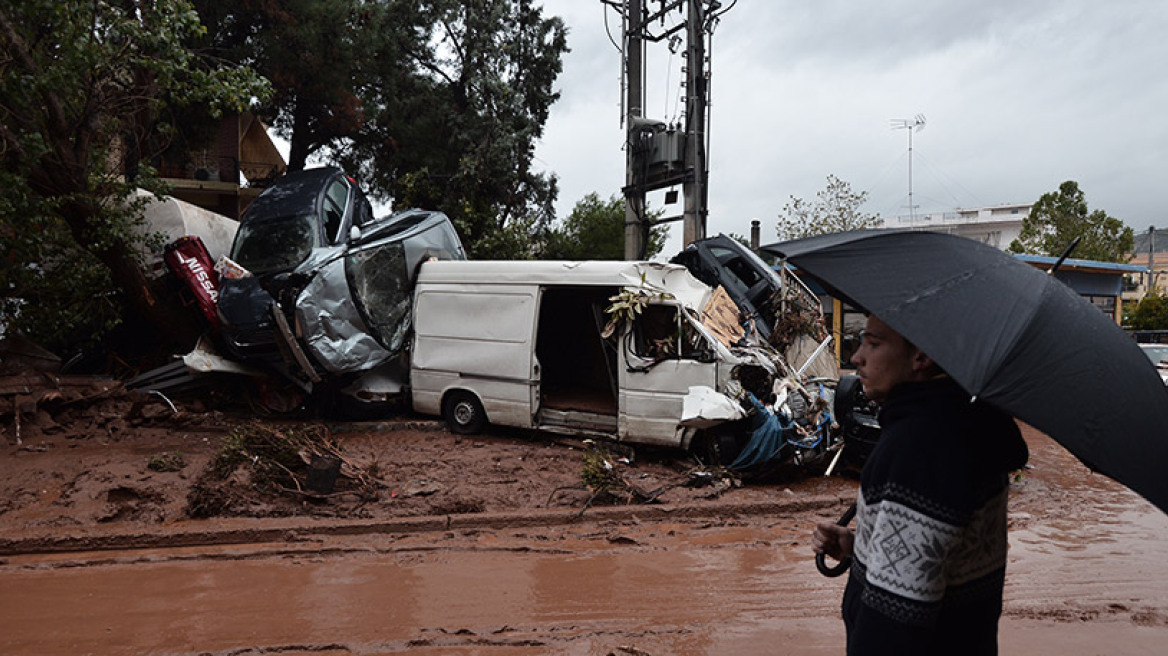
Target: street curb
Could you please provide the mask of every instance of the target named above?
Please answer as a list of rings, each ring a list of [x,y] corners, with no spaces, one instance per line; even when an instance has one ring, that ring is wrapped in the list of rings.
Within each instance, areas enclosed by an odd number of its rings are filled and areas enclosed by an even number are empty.
[[[581,517],[579,509],[571,509],[410,517],[385,520],[318,520],[309,517],[277,518],[249,518],[218,520],[188,520],[133,530],[66,529],[48,534],[15,538],[0,538],[0,556],[35,554],[270,543],[299,541],[311,536],[336,536],[382,534],[410,534],[447,531],[546,527],[614,521],[652,521],[708,519],[731,519],[735,517],[769,515],[779,518],[796,513],[845,507],[851,501],[834,495],[739,503],[719,502],[700,504],[608,506],[588,508]]]

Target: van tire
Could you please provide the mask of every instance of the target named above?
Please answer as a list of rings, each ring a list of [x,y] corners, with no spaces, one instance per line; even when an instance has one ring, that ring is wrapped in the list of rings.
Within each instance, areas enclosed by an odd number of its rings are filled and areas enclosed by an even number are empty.
[[[449,392],[443,401],[442,414],[445,421],[452,432],[459,434],[474,434],[480,432],[487,423],[487,417],[481,403],[475,395],[469,392],[461,390]]]
[[[724,432],[702,432],[696,442],[693,452],[706,467],[726,467],[735,461],[742,449],[742,445],[733,434]]]

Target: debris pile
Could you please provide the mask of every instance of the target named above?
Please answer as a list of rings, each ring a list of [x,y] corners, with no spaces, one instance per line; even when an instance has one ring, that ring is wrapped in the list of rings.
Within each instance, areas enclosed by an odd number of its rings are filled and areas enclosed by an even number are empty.
[[[584,440],[585,446],[581,471],[582,487],[563,487],[553,490],[545,505],[549,505],[560,492],[573,489],[587,491],[589,496],[577,514],[577,519],[595,504],[646,504],[661,503],[660,499],[667,491],[677,488],[708,488],[705,498],[715,498],[727,490],[741,486],[741,480],[731,471],[723,467],[704,467],[688,471],[672,481],[651,489],[646,488],[632,481],[624,471],[633,464],[629,457],[616,456],[602,445],[590,439]]]
[[[103,377],[59,374],[28,369],[14,372],[10,370],[0,372],[0,433],[7,443],[20,446],[43,435],[67,434],[70,439],[120,439],[127,430],[143,426],[158,425],[188,427],[216,427],[226,425],[225,413],[207,407],[217,401],[212,393],[200,398],[173,400],[161,393],[126,389],[122,382]]]
[[[225,439],[217,455],[211,460],[188,496],[187,515],[196,518],[246,513],[244,508],[261,502],[264,496],[289,494],[318,501],[341,495],[355,495],[364,500],[374,500],[385,485],[376,476],[376,467],[363,468],[348,460],[329,429],[322,425],[299,425],[279,426],[258,422],[251,422],[235,428]]]

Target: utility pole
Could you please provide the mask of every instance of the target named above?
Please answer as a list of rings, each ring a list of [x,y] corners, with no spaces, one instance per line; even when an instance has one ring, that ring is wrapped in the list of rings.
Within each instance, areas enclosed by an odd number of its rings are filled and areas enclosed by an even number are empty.
[[[639,155],[637,151],[641,138],[638,119],[644,119],[644,83],[643,79],[645,46],[643,36],[643,22],[644,14],[642,0],[628,0],[628,12],[625,31],[625,68],[626,90],[624,124],[626,133],[625,241],[624,256],[626,260],[642,259],[645,246],[645,232],[643,222],[645,215],[645,192],[639,188],[636,174]]]
[[[704,38],[705,24],[705,9],[702,0],[689,0],[687,25],[688,45],[686,52],[687,90],[686,99],[686,154],[685,163],[688,173],[683,189],[685,205],[683,224],[683,247],[705,237],[708,193],[707,189],[708,175],[705,144],[706,136],[707,88]]]
[[[1149,279],[1148,292],[1155,290],[1156,284],[1155,257],[1155,228],[1153,226],[1149,228],[1149,259],[1148,263]]]
[[[707,39],[724,10],[719,0],[601,0],[606,4],[622,12],[622,71],[626,160],[625,211],[625,259],[643,259],[651,224],[672,221],[683,221],[683,246],[706,236],[709,173],[707,148],[708,86]],[[684,52],[685,106],[684,126],[672,126],[645,116],[645,42],[669,41],[671,50],[682,38],[673,35],[684,30],[686,43]],[[671,187],[681,184],[685,207],[682,214],[650,222],[646,217],[645,193],[649,191]],[[672,23],[668,20],[672,12],[682,12],[685,19]],[[649,11],[645,6],[656,3],[656,11]]]

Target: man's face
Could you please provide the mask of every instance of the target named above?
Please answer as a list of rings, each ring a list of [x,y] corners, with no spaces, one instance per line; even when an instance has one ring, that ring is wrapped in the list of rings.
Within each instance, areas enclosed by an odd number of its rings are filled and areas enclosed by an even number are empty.
[[[863,332],[861,345],[849,361],[856,366],[866,396],[872,400],[882,402],[893,388],[901,383],[920,379],[918,370],[914,366],[914,359],[920,352],[914,346],[876,317],[870,315]]]

